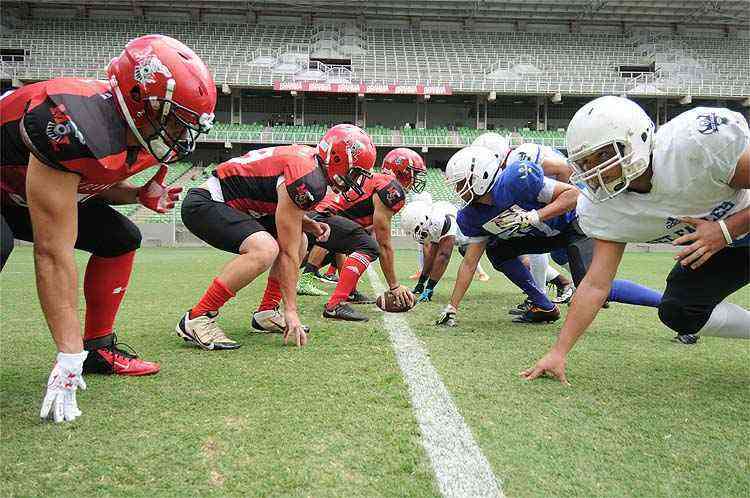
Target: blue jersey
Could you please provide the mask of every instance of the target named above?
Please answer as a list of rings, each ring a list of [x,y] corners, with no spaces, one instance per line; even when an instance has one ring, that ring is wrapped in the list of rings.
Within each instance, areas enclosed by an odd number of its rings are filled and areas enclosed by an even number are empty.
[[[515,162],[506,167],[491,189],[492,205],[475,203],[462,208],[457,214],[457,222],[462,233],[471,240],[476,241],[493,236],[504,238],[533,237],[550,237],[560,234],[576,217],[575,209],[556,217],[516,231],[509,235],[500,230],[494,222],[504,212],[514,206],[527,211],[540,209],[551,202],[556,181],[545,177],[541,165],[526,160]]]

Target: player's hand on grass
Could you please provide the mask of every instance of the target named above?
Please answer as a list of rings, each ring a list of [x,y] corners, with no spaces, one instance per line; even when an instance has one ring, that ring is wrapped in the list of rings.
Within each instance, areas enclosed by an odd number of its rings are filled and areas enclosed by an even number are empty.
[[[701,266],[714,254],[727,246],[727,242],[724,237],[722,230],[718,222],[686,217],[679,220],[696,228],[696,231],[684,235],[673,241],[674,245],[684,245],[689,244],[674,257],[684,267],[690,266],[690,268],[695,269]]]
[[[88,354],[87,350],[80,353],[67,354],[63,353],[58,353],[56,361],[48,379],[47,388],[40,412],[40,418],[53,420],[55,422],[72,421],[81,415],[76,399],[76,390],[80,388],[85,391],[86,385],[82,375],[83,363]]]
[[[419,296],[418,300],[417,301],[418,303],[427,302],[432,300],[433,290],[434,289],[424,289]]]
[[[436,320],[436,325],[443,326],[452,327],[456,327],[456,320],[455,320],[457,312],[456,308],[452,304],[446,305],[437,321]]]
[[[565,355],[552,350],[538,361],[534,367],[527,369],[520,373],[523,378],[530,381],[542,376],[546,375],[556,379],[562,383],[569,386],[565,373],[566,361]]]
[[[297,313],[291,312],[286,312],[285,314],[286,328],[284,334],[284,344],[286,345],[290,340],[299,347],[303,346],[307,344],[307,333],[309,329],[301,324]]]
[[[400,284],[390,290],[396,299],[397,306],[403,308],[410,307],[414,305],[415,297],[412,293],[408,288]]]
[[[168,169],[167,165],[162,165],[154,176],[142,187],[138,190],[138,200],[144,206],[158,213],[165,213],[174,208],[175,204],[179,199],[183,187],[165,187],[164,182]]]

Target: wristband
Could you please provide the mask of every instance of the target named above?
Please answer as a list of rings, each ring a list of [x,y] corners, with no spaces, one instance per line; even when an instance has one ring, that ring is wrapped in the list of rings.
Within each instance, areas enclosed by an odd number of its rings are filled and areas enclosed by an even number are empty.
[[[428,290],[433,290],[435,286],[436,286],[438,282],[437,280],[430,279],[427,281],[426,288]]]
[[[388,290],[393,291],[399,288],[401,286],[398,284],[394,285],[396,286],[390,287],[388,288],[390,289]]]
[[[725,241],[726,239],[727,245],[732,245],[733,241],[732,237],[724,220],[718,220],[718,223],[722,231]]]

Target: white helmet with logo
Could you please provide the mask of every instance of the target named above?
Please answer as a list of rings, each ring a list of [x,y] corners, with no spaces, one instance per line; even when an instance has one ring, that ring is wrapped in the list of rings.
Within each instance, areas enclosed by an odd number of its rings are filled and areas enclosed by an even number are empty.
[[[506,138],[499,134],[494,132],[486,132],[476,138],[471,145],[485,147],[493,152],[501,163],[503,163],[510,150],[509,142]]]
[[[566,136],[570,163],[575,172],[569,181],[579,186],[584,194],[594,202],[601,202],[613,198],[627,189],[631,181],[645,172],[649,166],[654,139],[654,124],[642,108],[634,102],[625,98],[613,96],[604,96],[589,102],[576,112],[568,126]],[[621,172],[619,176],[611,177],[612,170],[620,166]]]
[[[401,225],[405,232],[410,235],[419,243],[425,243],[430,236],[429,229],[431,204],[421,201],[414,201],[407,204],[403,209],[401,216]]]
[[[460,188],[456,192],[462,199],[465,194],[470,194],[470,199],[465,201],[470,204],[474,199],[482,196],[488,192],[494,184],[500,172],[500,161],[493,152],[484,147],[476,146],[468,146],[455,153],[448,162],[446,168],[446,183],[454,188],[460,184]]]

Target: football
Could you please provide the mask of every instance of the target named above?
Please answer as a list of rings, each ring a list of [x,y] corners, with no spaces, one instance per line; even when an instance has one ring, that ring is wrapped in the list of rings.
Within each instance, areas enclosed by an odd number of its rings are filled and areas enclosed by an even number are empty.
[[[416,302],[414,298],[410,303],[406,302],[404,306],[398,306],[395,295],[391,291],[387,291],[377,297],[376,304],[382,311],[397,313],[410,311]]]

